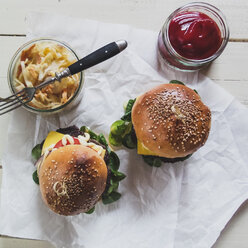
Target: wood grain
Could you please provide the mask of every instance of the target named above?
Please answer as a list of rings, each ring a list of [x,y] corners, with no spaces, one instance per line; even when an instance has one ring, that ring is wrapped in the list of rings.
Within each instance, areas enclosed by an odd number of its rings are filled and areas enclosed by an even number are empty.
[[[5,248],[56,248],[52,244],[46,241],[33,240],[27,239],[22,239],[9,237],[3,236],[0,235],[0,247]]]
[[[24,0],[20,1],[12,0],[0,0],[0,12],[1,20],[5,20],[4,22],[0,22],[0,34],[26,34],[25,21],[25,17],[28,12],[35,11],[47,12],[53,14],[54,12],[66,15],[89,19],[97,19],[106,22],[123,23],[132,25],[141,28],[149,29],[157,31],[161,28],[162,24],[169,15],[171,13],[177,8],[190,2],[186,0],[126,0],[106,0],[102,1],[96,0],[44,0],[40,1],[34,0]],[[248,17],[247,13],[248,5],[248,0],[208,0],[207,2],[212,4],[221,9],[227,18],[230,28],[231,34],[230,38],[235,38],[244,39],[248,37]]]

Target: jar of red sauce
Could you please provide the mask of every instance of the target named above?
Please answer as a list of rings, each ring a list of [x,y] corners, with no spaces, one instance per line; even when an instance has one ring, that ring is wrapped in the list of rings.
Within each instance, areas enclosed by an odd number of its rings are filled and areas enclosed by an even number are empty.
[[[219,9],[207,3],[195,2],[186,5],[176,10],[168,17],[159,34],[158,39],[158,56],[162,69],[166,70],[166,65],[169,65],[179,70],[192,71],[198,70],[207,65],[219,56],[223,51],[229,39],[229,31],[226,20],[224,16]]]

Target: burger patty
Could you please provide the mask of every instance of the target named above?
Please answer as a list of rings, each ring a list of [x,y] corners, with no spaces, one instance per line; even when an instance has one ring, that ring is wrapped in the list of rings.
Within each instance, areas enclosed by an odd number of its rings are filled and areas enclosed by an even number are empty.
[[[58,132],[63,134],[67,134],[74,137],[78,137],[79,135],[83,135],[85,134],[81,131],[80,130],[79,128],[74,125],[72,126],[71,126],[64,128],[60,128],[56,130]]]

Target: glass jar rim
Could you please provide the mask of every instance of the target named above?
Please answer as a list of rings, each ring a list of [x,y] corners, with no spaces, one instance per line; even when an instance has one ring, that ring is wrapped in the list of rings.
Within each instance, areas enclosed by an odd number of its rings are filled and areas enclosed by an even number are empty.
[[[79,60],[79,58],[77,54],[66,42],[57,40],[53,38],[47,37],[40,37],[42,38],[37,38],[30,40],[19,47],[12,57],[9,64],[7,76],[7,79],[9,86],[10,89],[13,94],[16,93],[14,89],[14,86],[11,79],[12,79],[12,71],[14,65],[15,67],[15,60],[21,52],[22,50],[26,48],[32,44],[37,42],[48,41],[57,43],[63,46],[67,49],[74,55],[77,60]],[[30,106],[26,104],[21,105],[26,109],[32,112],[39,113],[55,113],[64,108],[72,102],[79,94],[84,84],[84,73],[80,71],[80,77],[79,84],[76,90],[71,98],[65,103],[57,107],[49,109],[40,109]]]
[[[166,20],[162,28],[162,40],[164,44],[171,56],[176,57],[178,61],[180,61],[186,63],[190,66],[194,66],[195,64],[200,65],[206,64],[212,61],[218,57],[223,51],[226,46],[229,39],[230,32],[227,23],[226,19],[223,13],[216,7],[208,3],[202,2],[193,2],[182,6],[173,11]],[[219,48],[214,54],[207,58],[203,59],[189,59],[181,55],[177,52],[176,51],[171,44],[169,37],[169,26],[170,22],[175,15],[181,12],[185,9],[191,7],[198,7],[207,9],[208,11],[213,13],[219,19],[222,24],[224,28],[224,37],[222,42]]]

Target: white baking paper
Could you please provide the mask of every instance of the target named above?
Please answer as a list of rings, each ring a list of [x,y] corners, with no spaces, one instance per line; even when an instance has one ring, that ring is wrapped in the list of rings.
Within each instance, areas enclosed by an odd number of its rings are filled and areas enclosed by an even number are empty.
[[[0,234],[26,238],[48,240],[58,247],[111,248],[131,248],[135,247],[154,248],[208,248],[212,246],[228,221],[243,201],[248,198],[248,110],[225,91],[210,80],[196,73],[181,73],[169,70],[164,74],[159,71],[156,56],[156,45],[157,33],[135,29],[125,25],[98,23],[100,22],[36,13],[32,13],[27,17],[28,31],[28,39],[40,37],[51,37],[68,43],[82,57],[113,40],[126,39],[130,46],[119,55],[85,72],[85,85],[80,104],[71,111],[43,118],[30,113],[22,109],[13,112],[8,131],[8,142],[3,159],[3,174],[0,215]],[[121,161],[120,169],[128,176],[120,185],[121,199],[116,203],[106,206],[97,203],[96,212],[91,215],[82,214],[72,217],[65,217],[54,214],[43,204],[38,187],[32,180],[33,164],[30,153],[33,146],[42,141],[50,130],[74,124],[78,126],[87,125],[97,132],[102,132],[107,136],[112,122],[120,118],[123,113],[123,103],[132,98],[159,84],[168,82],[169,78],[181,80],[198,91],[204,103],[210,107],[212,114],[212,125],[209,138],[205,145],[188,160],[174,164],[165,164],[159,168],[153,168],[144,163],[141,157],[136,154],[135,150],[121,149],[117,151]]]

